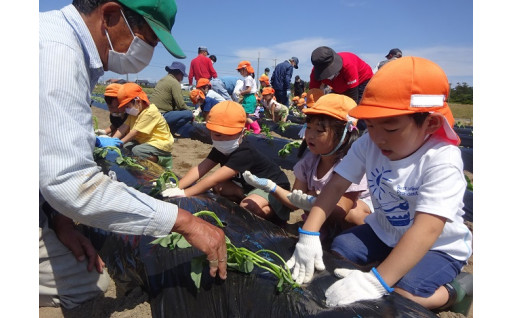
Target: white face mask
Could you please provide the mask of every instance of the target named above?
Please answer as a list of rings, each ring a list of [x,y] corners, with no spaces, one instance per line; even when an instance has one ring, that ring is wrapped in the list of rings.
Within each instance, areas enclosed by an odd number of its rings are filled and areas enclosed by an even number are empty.
[[[212,139],[213,147],[217,149],[217,150],[225,155],[229,155],[239,147],[239,138],[238,138],[234,140],[221,141],[217,141]]]
[[[126,113],[133,116],[137,116],[138,115],[140,111],[137,108],[133,107],[127,107],[125,110]]]
[[[122,10],[121,9],[121,14],[131,33],[134,38],[131,43],[126,53],[122,53],[114,51],[108,32],[105,30],[111,49],[109,50],[108,59],[108,70],[121,74],[138,73],[148,65],[151,60],[153,55],[154,47],[144,41],[135,35],[131,29],[126,19]]]

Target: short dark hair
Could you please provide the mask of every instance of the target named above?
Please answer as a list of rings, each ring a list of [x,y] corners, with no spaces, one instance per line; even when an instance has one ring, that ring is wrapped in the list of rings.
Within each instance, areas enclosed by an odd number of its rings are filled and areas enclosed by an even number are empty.
[[[120,5],[123,9],[124,14],[127,20],[130,27],[134,27],[140,29],[146,22],[144,18],[140,15],[119,2],[114,0],[73,0],[72,5],[76,8],[78,12],[82,13],[85,15],[89,15],[97,8],[101,5],[108,2],[114,2]]]
[[[421,127],[430,113],[428,112],[417,112],[419,113],[414,113],[410,115],[413,119],[415,123],[418,127]]]
[[[214,55],[210,55],[209,58],[214,62],[218,61],[217,60],[216,56]]]

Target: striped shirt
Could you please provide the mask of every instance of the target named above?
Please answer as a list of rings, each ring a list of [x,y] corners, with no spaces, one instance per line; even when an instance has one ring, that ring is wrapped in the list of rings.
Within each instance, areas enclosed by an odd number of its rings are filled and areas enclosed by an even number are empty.
[[[57,211],[74,220],[84,224],[114,232],[138,235],[159,236],[168,234],[174,225],[178,209],[176,205],[155,199],[106,176],[95,162],[93,156],[95,141],[90,103],[92,90],[100,77],[104,74],[103,65],[92,37],[86,25],[78,12],[71,4],[59,10],[40,13],[39,20],[39,188],[42,195]]]

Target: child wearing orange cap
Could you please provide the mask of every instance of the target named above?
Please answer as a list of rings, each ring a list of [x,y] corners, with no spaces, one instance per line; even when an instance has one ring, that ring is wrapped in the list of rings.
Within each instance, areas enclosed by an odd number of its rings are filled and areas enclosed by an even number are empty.
[[[194,113],[195,118],[199,113],[199,109],[200,110],[203,118],[206,119],[211,108],[218,103],[218,101],[205,95],[203,91],[199,89],[195,89],[191,91],[190,91],[189,95],[191,100],[193,104],[198,106],[194,112]]]
[[[125,83],[120,88],[117,97],[119,104],[119,109],[123,110],[128,114],[128,118],[119,128],[113,137],[118,138],[124,143],[124,147],[132,151],[135,156],[155,162],[167,168],[171,165],[171,149],[174,142],[174,139],[170,132],[168,124],[155,105],[150,103],[147,96],[140,86],[134,83]]]
[[[463,222],[463,200],[466,184],[459,145],[460,141],[453,129],[453,117],[446,101],[451,89],[444,71],[436,64],[420,57],[403,57],[389,63],[372,77],[358,106],[349,111],[350,116],[365,120],[368,131],[355,142],[346,156],[334,169],[335,174],[317,199],[302,229],[293,256],[287,263],[292,270],[292,276],[300,283],[310,281],[314,270],[324,269],[318,231],[350,184],[360,182],[366,172],[375,212],[365,218],[365,224],[351,228],[334,239],[331,248],[332,252],[362,266],[377,264],[370,271],[335,269],[336,276],[344,277],[326,290],[326,302],[328,306],[341,306],[362,300],[380,298],[393,291],[430,309],[445,310],[454,303],[457,297],[453,282],[472,253],[472,233]]]
[[[237,68],[238,72],[244,77],[243,83],[243,87],[239,93],[242,97],[242,101],[241,104],[245,110],[247,115],[246,122],[246,128],[251,129],[255,134],[259,134],[262,131],[257,121],[250,118],[249,115],[254,114],[256,109],[257,103],[255,94],[257,91],[257,86],[253,76],[254,76],[254,70],[251,65],[249,61],[241,61]]]
[[[265,87],[262,92],[262,98],[261,102],[264,107],[268,112],[274,122],[286,122],[289,111],[288,107],[278,103],[274,96],[275,92],[273,88],[269,87]]]
[[[280,223],[286,222],[289,218],[290,210],[267,192],[256,189],[245,181],[240,174],[244,171],[251,170],[263,176],[273,179],[283,189],[289,189],[290,185],[287,177],[277,164],[261,153],[247,141],[243,139],[246,122],[246,112],[240,104],[232,101],[223,101],[214,106],[211,110],[205,126],[210,130],[213,148],[207,157],[198,166],[191,168],[179,182],[180,188],[171,188],[162,192],[163,197],[188,197],[203,193],[212,188],[215,192],[236,202],[256,215]],[[219,164],[221,166],[211,174],[203,178],[208,172]]]
[[[197,81],[196,85],[196,89],[198,89],[202,91],[206,97],[208,97],[214,99],[218,102],[220,102],[226,100],[225,98],[218,93],[211,89],[212,88],[211,84],[209,80],[205,78],[201,78]]]
[[[124,122],[128,115],[123,111],[119,110],[119,103],[117,99],[118,90],[122,85],[117,83],[113,83],[106,86],[104,94],[104,99],[110,113],[109,117],[111,125],[104,129],[98,129],[94,131],[98,135],[105,135],[110,136],[114,135],[117,130]]]
[[[307,127],[305,137],[299,150],[299,161],[293,169],[296,178],[293,187],[293,191],[310,196],[308,200],[294,200],[298,195],[291,196],[291,191],[277,187],[274,196],[287,206],[294,210],[299,208],[308,213],[312,206],[311,202],[322,190],[332,177],[334,166],[341,161],[357,138],[356,120],[347,115],[348,111],[356,106],[355,102],[347,96],[335,94],[330,94],[320,98],[315,105],[310,108],[305,109]],[[330,240],[341,231],[356,225],[364,224],[364,218],[371,213],[371,203],[366,180],[363,179],[359,184],[352,184],[347,192],[341,197],[333,208],[331,216],[322,229],[322,240]],[[248,183],[261,188],[274,188],[274,181],[256,176],[257,174],[247,170],[243,175]],[[303,156],[306,147],[310,150]]]
[[[311,88],[306,94],[306,101],[305,106],[303,105],[301,109],[300,110],[303,117],[303,114],[304,106],[306,108],[313,107],[315,103],[318,99],[324,95],[324,91],[321,89],[315,88]],[[298,134],[300,138],[304,138],[306,129],[307,127],[307,123],[304,123],[302,128],[301,129]],[[294,115],[296,115],[295,112]]]

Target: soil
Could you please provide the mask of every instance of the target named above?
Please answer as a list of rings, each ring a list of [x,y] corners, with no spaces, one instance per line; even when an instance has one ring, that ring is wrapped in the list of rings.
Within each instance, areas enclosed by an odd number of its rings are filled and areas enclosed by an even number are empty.
[[[98,297],[81,305],[71,310],[66,310],[61,308],[45,307],[39,307],[39,318],[61,318],[65,317],[82,318],[106,317],[119,318],[138,318],[151,317],[151,309],[148,299],[148,295],[139,288],[132,291],[127,295],[118,294],[116,287],[115,281],[111,280],[109,287],[103,296]],[[173,171],[179,176],[183,176],[189,169],[202,161],[207,156],[212,146],[199,141],[188,138],[177,137],[173,146]],[[92,113],[98,120],[98,128],[104,128],[110,125],[108,111],[96,107],[92,107]],[[473,308],[471,307],[468,316],[452,312],[443,312],[437,314],[442,318],[473,318]],[[297,210],[292,213],[288,222],[290,224],[294,224],[301,221],[302,210]],[[473,257],[472,255],[463,271],[473,273]],[[293,171],[284,169],[283,170],[292,185],[294,178]],[[473,231],[473,225],[470,221],[465,224]],[[281,138],[282,136],[274,135]]]

